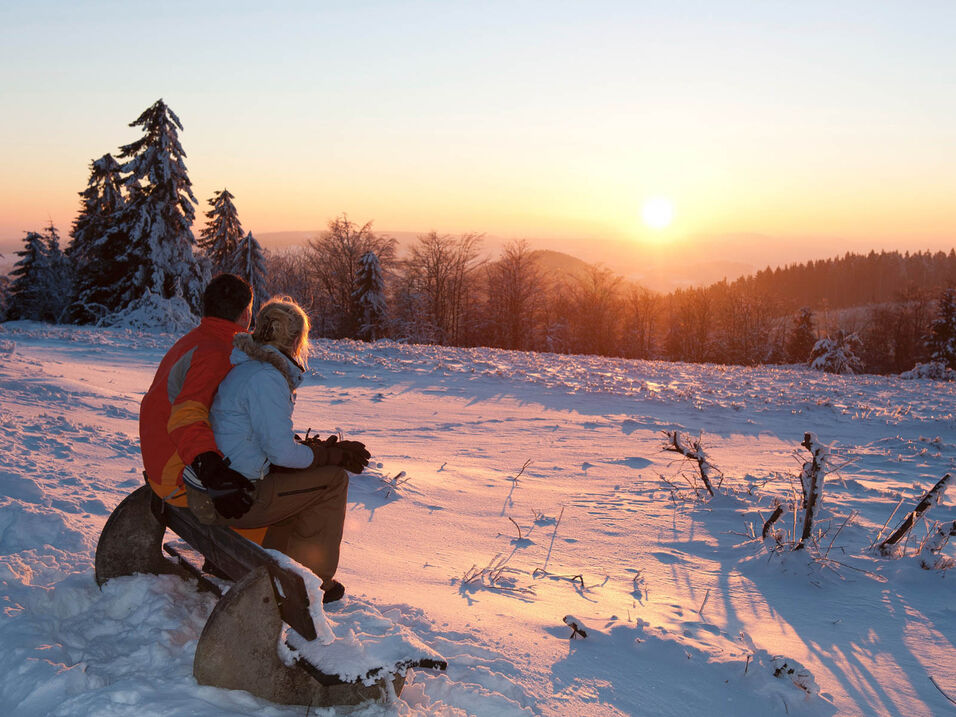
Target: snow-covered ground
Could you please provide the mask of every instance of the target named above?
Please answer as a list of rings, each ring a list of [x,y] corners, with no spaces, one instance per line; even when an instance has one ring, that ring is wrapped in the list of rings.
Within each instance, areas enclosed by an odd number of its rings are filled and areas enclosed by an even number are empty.
[[[315,342],[311,375],[298,393],[295,426],[364,440],[374,454],[372,469],[352,481],[340,575],[349,595],[328,617],[360,598],[401,624],[449,661],[447,674],[416,670],[396,703],[363,707],[362,715],[767,715],[941,715],[956,711],[943,692],[956,698],[956,571],[921,569],[918,558],[883,559],[867,550],[887,522],[891,529],[925,490],[956,465],[956,384],[877,377],[834,377],[799,369],[722,367],[398,345]],[[17,324],[0,325],[0,715],[302,715],[305,708],[273,706],[245,693],[198,686],[192,676],[193,652],[212,599],[175,577],[134,576],[95,587],[92,564],[96,541],[110,510],[141,482],[137,438],[138,403],[173,335]],[[831,445],[837,472],[827,476],[820,527],[826,531],[810,552],[771,551],[757,536],[776,499],[794,500],[805,430]],[[685,462],[662,450],[664,429],[697,434],[724,478],[716,498],[691,501]],[[952,493],[929,514],[930,522],[956,519]],[[588,636],[572,640],[564,616],[571,615]],[[910,554],[927,532],[921,524],[908,544]],[[779,521],[783,531],[794,531],[792,512]]]

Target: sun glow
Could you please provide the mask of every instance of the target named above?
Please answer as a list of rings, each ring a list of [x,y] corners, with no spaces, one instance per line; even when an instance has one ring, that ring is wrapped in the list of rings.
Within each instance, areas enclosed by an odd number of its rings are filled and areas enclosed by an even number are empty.
[[[674,206],[672,201],[665,197],[657,196],[647,198],[642,207],[642,218],[645,225],[650,228],[656,230],[661,230],[666,228],[672,223],[674,216]]]

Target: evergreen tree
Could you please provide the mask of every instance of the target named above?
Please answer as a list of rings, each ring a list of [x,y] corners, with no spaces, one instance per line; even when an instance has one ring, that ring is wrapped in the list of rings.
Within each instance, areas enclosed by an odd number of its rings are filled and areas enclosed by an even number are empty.
[[[374,341],[381,337],[383,327],[386,321],[387,307],[385,296],[385,287],[377,255],[371,250],[361,256],[355,279],[355,289],[353,293],[354,302],[357,313],[358,338],[367,341]]]
[[[9,277],[5,275],[0,275],[0,322],[6,319],[7,313],[11,300],[11,283]]]
[[[837,374],[854,374],[862,372],[863,364],[859,356],[862,350],[862,343],[857,334],[840,330],[832,337],[825,337],[816,342],[809,359],[809,366],[814,369]]]
[[[790,361],[796,363],[802,363],[807,361],[817,341],[814,324],[813,311],[807,306],[801,308],[794,318],[792,328],[787,339],[787,354]]]
[[[10,302],[6,316],[6,320],[32,320],[39,321],[45,312],[46,301],[44,276],[47,260],[47,244],[39,233],[32,231],[26,233],[23,240],[24,248],[15,254],[20,257],[11,272],[12,282],[10,286]]]
[[[61,321],[72,296],[73,277],[69,261],[60,247],[60,236],[52,221],[45,230],[44,239],[46,243],[46,255],[38,277],[41,289],[44,293],[43,311],[41,315],[41,320],[52,322]]]
[[[193,253],[195,241],[191,228],[195,215],[196,198],[193,194],[184,161],[185,154],[178,138],[182,125],[178,117],[162,100],[158,100],[129,125],[143,128],[144,137],[121,148],[120,158],[128,160],[123,164],[127,201],[119,213],[117,227],[124,242],[123,252],[116,258],[118,279],[107,307],[112,310],[123,309],[150,293],[166,299],[180,295],[194,308],[199,309],[203,287],[207,278]]]
[[[360,226],[343,215],[329,221],[328,230],[317,239],[310,240],[306,253],[308,271],[315,284],[313,305],[323,307],[319,313],[311,315],[313,330],[316,335],[338,338],[355,336],[357,331],[356,323],[358,316],[354,297],[355,283],[361,257],[372,250],[385,270],[393,263],[397,242],[394,238],[375,235],[372,229],[372,221]]]
[[[71,232],[71,241],[66,250],[74,278],[73,302],[66,311],[65,320],[74,323],[90,323],[103,314],[114,293],[112,288],[119,280],[119,268],[115,259],[125,251],[125,236],[114,228],[114,222],[124,203],[121,185],[120,164],[108,153],[91,163],[91,170],[87,188],[81,193],[81,208]]]
[[[243,236],[243,232],[233,200],[235,196],[225,189],[217,192],[208,202],[212,209],[205,215],[209,220],[201,232],[198,244],[210,261],[214,273],[228,271],[228,266]]]
[[[932,360],[942,364],[951,369],[956,369],[956,289],[948,288],[943,291],[939,297],[937,304],[937,314],[931,325],[929,334],[926,341]]]
[[[250,230],[238,243],[224,269],[239,276],[248,282],[253,292],[253,315],[255,316],[263,303],[270,297],[266,290],[267,272],[265,257],[261,246]]]

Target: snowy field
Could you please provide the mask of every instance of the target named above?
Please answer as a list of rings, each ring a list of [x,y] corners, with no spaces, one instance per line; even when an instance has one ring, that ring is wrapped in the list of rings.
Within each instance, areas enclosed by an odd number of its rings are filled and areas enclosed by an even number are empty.
[[[295,426],[365,440],[373,454],[372,470],[353,478],[340,574],[349,594],[328,616],[360,599],[371,602],[448,660],[448,673],[413,671],[400,700],[358,709],[360,715],[956,715],[956,658],[956,570],[924,570],[912,552],[927,533],[921,523],[900,560],[881,559],[868,550],[887,522],[890,530],[940,476],[956,467],[956,385],[878,377],[833,377],[798,369],[722,367],[398,345],[316,342],[308,379],[298,393]],[[92,562],[97,538],[110,510],[142,481],[137,441],[138,403],[173,336],[16,323],[0,326],[0,601],[0,715],[304,715],[305,707],[277,707],[244,693],[198,686],[191,675],[194,646],[213,601],[176,577],[134,576],[95,587]],[[794,479],[809,454],[799,445],[806,430],[831,445],[837,471],[826,478],[820,537],[811,551],[772,551],[758,536],[777,499],[791,504],[800,489]],[[715,499],[692,500],[686,461],[663,450],[665,429],[697,434],[724,478]],[[928,515],[930,522],[956,519],[952,493]],[[574,615],[588,637],[571,640],[564,616]],[[786,512],[778,525],[792,533],[794,513]]]

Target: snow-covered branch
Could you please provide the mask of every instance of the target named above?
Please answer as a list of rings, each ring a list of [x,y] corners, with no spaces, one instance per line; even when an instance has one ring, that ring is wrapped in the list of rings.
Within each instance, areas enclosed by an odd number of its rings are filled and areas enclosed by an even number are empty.
[[[932,507],[940,502],[951,480],[951,474],[947,473],[927,492],[912,511],[905,516],[903,520],[888,538],[878,544],[879,551],[885,556],[892,553],[894,548],[912,529],[916,524]]]
[[[700,438],[689,440],[678,431],[664,431],[669,442],[664,446],[664,450],[676,452],[691,460],[697,462],[701,478],[710,496],[714,496],[715,492],[711,479],[712,474],[720,472],[708,459],[706,454],[702,448]]]
[[[802,445],[810,451],[812,458],[803,464],[800,478],[803,491],[803,499],[804,519],[801,537],[798,543],[794,546],[794,550],[803,549],[805,540],[810,537],[814,517],[822,502],[823,484],[829,458],[829,446],[820,442],[816,435],[811,432],[806,432]]]

